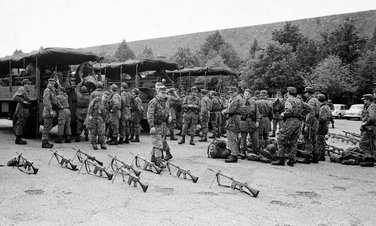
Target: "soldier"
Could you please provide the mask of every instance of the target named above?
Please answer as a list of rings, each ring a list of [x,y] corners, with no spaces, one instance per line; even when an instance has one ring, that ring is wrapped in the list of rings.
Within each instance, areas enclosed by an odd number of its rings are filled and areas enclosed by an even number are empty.
[[[140,142],[139,135],[140,137],[140,130],[141,126],[140,123],[143,116],[143,110],[142,101],[139,96],[140,92],[139,89],[135,88],[132,90],[132,94],[134,98],[134,100],[131,105],[131,117],[132,133],[130,141],[133,142]],[[133,138],[134,136],[134,140]]]
[[[98,87],[91,93],[90,98],[90,104],[92,100],[96,97],[101,97],[103,95],[104,89],[103,90],[104,86],[103,83],[100,81],[98,81],[96,85]]]
[[[249,133],[252,143],[252,149],[253,153],[258,153],[259,151],[259,138],[258,129],[261,118],[257,104],[251,96],[251,90],[247,88],[244,92],[244,99],[242,102],[242,111],[240,124],[241,138],[242,147],[241,151],[243,155],[246,155],[247,143],[247,136]]]
[[[83,131],[84,131],[85,137],[85,141],[88,141],[88,130],[84,124],[87,114],[88,107],[90,103],[90,95],[86,86],[85,86],[81,83],[80,83],[76,86],[75,90],[77,99],[77,106],[75,115],[76,117],[76,123],[77,127],[76,132],[76,137],[75,141],[80,143],[80,136],[82,132]]]
[[[218,95],[216,91],[212,91],[210,97],[211,95],[212,104],[212,108],[210,114],[210,119],[213,129],[213,135],[210,137],[208,138],[213,138],[217,137],[220,138],[221,132],[221,112],[223,109],[223,104],[222,100],[218,97]]]
[[[169,123],[170,139],[171,140],[176,140],[178,139],[174,137],[174,130],[176,126],[176,118],[177,120],[176,113],[177,115],[176,111],[177,107],[180,103],[181,102],[180,98],[177,94],[175,89],[174,88],[170,88],[168,92],[168,98],[167,103],[170,111],[171,119],[171,123]]]
[[[255,90],[254,94],[253,98],[254,96],[255,101],[259,100],[260,96],[260,90]]]
[[[332,100],[328,100],[328,105],[330,108],[331,112],[331,116],[330,121],[332,125],[332,128],[336,128],[334,126],[334,119],[332,113],[333,109],[334,111],[334,106]]]
[[[122,83],[121,84],[121,97],[122,105],[121,112],[120,135],[119,144],[127,143],[128,145],[129,141],[130,130],[131,112],[131,104],[134,100],[134,98],[130,92],[128,92],[128,84],[124,82]]]
[[[166,87],[162,83],[158,82],[155,86],[157,94],[149,103],[147,111],[147,118],[150,128],[150,133],[152,136],[152,142],[153,148],[151,154],[151,161],[155,163],[159,168],[165,168],[165,166],[162,162],[163,151],[165,151],[167,156],[163,159],[167,161],[172,158],[166,139],[166,135],[168,132],[167,123],[171,121],[171,117],[166,101]]]
[[[105,137],[105,125],[107,117],[109,110],[109,106],[108,101],[110,94],[108,91],[104,91],[106,92],[103,92],[102,96],[95,96],[93,100],[90,103],[88,110],[88,128],[90,131],[90,139],[94,150],[98,150],[97,143],[97,137],[98,135],[98,140],[101,147],[101,149],[108,149],[107,148],[104,143]]]
[[[221,123],[220,136],[221,136],[226,137],[227,137],[227,135],[225,136],[226,132],[226,123],[228,119],[226,115],[222,115],[221,113]],[[227,109],[227,108],[229,104],[229,100],[228,95],[230,94],[226,95],[225,93],[221,93],[221,98],[223,105],[223,109]]]
[[[272,104],[273,110],[273,128],[272,137],[275,137],[277,128],[277,125],[279,130],[281,127],[282,122],[282,118],[280,114],[284,111],[284,103],[282,97],[282,95],[280,91],[278,91],[276,96],[276,100],[272,102],[274,103]]]
[[[112,84],[110,87],[110,94],[109,107],[110,107],[109,111],[110,121],[109,125],[109,129],[111,132],[112,137],[108,143],[110,145],[118,145],[119,126],[121,114],[121,98],[119,94],[117,92],[118,88],[116,84]]]
[[[58,95],[56,96],[57,104],[59,110],[58,115],[58,139],[54,142],[57,143],[62,143],[62,139],[65,134],[66,136],[65,142],[70,144],[71,140],[71,129],[70,125],[71,121],[71,113],[69,107],[68,96],[65,92],[65,88],[64,87],[60,87],[56,90],[58,91]]]
[[[370,94],[365,94],[362,99],[364,103],[364,108],[362,112],[361,136],[359,143],[359,146],[364,153],[364,156],[360,164],[363,167],[374,167],[375,157],[375,149],[376,133],[375,135],[376,127],[376,105],[374,102],[374,97]]]
[[[18,88],[17,92],[14,94],[13,99],[14,100],[18,103],[15,112],[13,116],[13,124],[14,132],[16,136],[15,144],[17,144],[24,145],[28,143],[24,140],[22,140],[22,137],[25,130],[26,125],[26,121],[29,116],[29,112],[30,102],[29,98],[28,98],[30,81],[27,79],[23,79],[21,83],[22,83],[22,86]]]
[[[242,111],[242,102],[243,102],[242,98],[238,93],[238,89],[235,87],[230,87],[228,91],[231,97],[228,107],[222,111],[222,115],[227,114],[229,117],[228,121],[226,124],[226,129],[228,144],[228,148],[231,152],[231,154],[225,161],[225,162],[230,163],[236,163],[238,159],[239,152],[238,139],[238,135],[240,131],[240,123]]]
[[[208,91],[206,89],[202,89],[201,92],[203,96],[201,100],[200,123],[202,128],[202,138],[198,141],[202,142],[206,142],[207,140],[208,127],[210,116],[210,111],[212,107],[212,102],[208,95]]]
[[[306,98],[306,103],[311,106],[312,111],[306,116],[302,131],[302,132],[304,139],[304,144],[305,150],[307,154],[312,156],[312,159],[306,159],[302,162],[305,163],[318,163],[319,154],[317,146],[317,140],[318,122],[320,110],[321,103],[313,96],[314,92],[313,88],[307,86],[304,90],[304,95]]]
[[[176,108],[176,124],[179,129],[180,127],[180,131],[175,135],[181,135],[183,126],[183,115],[182,102],[185,97],[186,97],[186,92],[184,88],[182,88],[179,93],[180,99],[179,103]]]
[[[277,138],[278,148],[276,155],[276,160],[272,162],[272,165],[285,165],[285,158],[289,158],[287,163],[290,167],[294,165],[296,150],[297,152],[297,142],[299,137],[301,133],[301,114],[303,113],[305,114],[310,111],[310,106],[306,104],[296,97],[296,87],[287,87],[287,98],[285,102],[285,111],[281,114],[284,120],[284,122]]]
[[[191,135],[190,145],[195,145],[194,141],[195,131],[195,126],[197,125],[199,112],[201,108],[200,100],[197,96],[198,91],[196,87],[191,87],[191,92],[189,96],[185,97],[182,103],[182,107],[184,111],[183,118],[183,122],[184,122],[183,126],[182,137],[178,144],[182,144],[185,143],[185,137],[187,134],[189,129],[190,137]]]
[[[54,87],[56,82],[55,83],[55,79],[51,78],[49,80],[48,78],[48,83],[47,87],[44,91],[43,96],[43,106],[44,106],[42,115],[44,120],[44,124],[42,136],[42,148],[52,148],[53,144],[49,143],[49,133],[52,128],[53,124],[53,119],[57,117],[57,112],[53,109],[53,105],[57,106],[56,105],[56,91]]]
[[[328,132],[328,123],[331,117],[331,112],[330,107],[329,107],[324,94],[318,94],[317,97],[321,104],[319,116],[319,122],[317,136],[317,144],[319,155],[319,161],[325,161],[326,140],[325,137]]]
[[[261,140],[268,141],[269,132],[271,127],[270,123],[273,117],[273,109],[272,105],[267,99],[268,95],[266,90],[261,90],[260,93],[259,99],[256,101],[261,117],[259,128],[259,139]]]

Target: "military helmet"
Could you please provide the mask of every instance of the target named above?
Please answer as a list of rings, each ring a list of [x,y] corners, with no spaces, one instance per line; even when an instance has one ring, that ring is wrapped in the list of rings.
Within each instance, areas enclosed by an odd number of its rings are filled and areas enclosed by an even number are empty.
[[[140,90],[138,88],[134,88],[132,91],[133,92],[137,95],[141,94],[140,93]]]
[[[118,90],[118,86],[115,84],[113,84],[110,86],[111,90],[112,90],[116,92]]]
[[[297,91],[295,87],[287,87],[287,92],[293,95],[295,95]]]
[[[86,86],[81,86],[80,91],[82,93],[88,93],[88,90]]]
[[[307,92],[311,94],[312,94],[314,93],[314,89],[311,87],[305,87],[304,92],[304,93],[308,93]]]
[[[99,88],[103,89],[104,86],[102,82],[100,81],[99,80],[96,84],[97,88]]]
[[[367,100],[365,99],[372,101],[374,100],[374,98],[372,94],[364,94],[362,98],[362,100]]]
[[[324,94],[319,94],[318,93],[317,98],[320,102],[324,102],[326,99]]]
[[[121,85],[122,88],[124,89],[128,89],[128,84],[126,82],[122,82]]]

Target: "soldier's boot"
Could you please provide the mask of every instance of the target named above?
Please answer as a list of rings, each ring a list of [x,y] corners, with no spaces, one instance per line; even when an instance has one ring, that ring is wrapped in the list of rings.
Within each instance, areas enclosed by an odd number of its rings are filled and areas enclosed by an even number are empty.
[[[216,132],[214,130],[212,136],[207,137],[210,139],[212,139],[216,138]]]
[[[246,157],[247,151],[246,153],[246,149],[244,146],[240,151],[238,155],[238,156],[244,160]]]
[[[177,143],[180,144],[184,144],[185,142],[185,135],[182,135],[182,136],[181,140]]]
[[[118,141],[118,144],[124,144],[124,142],[123,138],[120,137]]]
[[[323,152],[321,155],[320,153],[319,161],[325,161],[326,159],[325,160],[325,155]]]
[[[134,139],[134,135],[132,134],[129,139],[130,142],[131,140],[131,143]]]
[[[108,144],[112,142],[113,142],[113,138],[112,137],[108,140],[107,141],[106,143]],[[98,139],[98,141],[99,141],[99,140]]]
[[[363,167],[374,167],[374,162],[366,161],[362,161],[364,162],[360,162],[360,166]]]
[[[15,144],[24,145],[28,143],[24,140],[22,140],[20,136],[16,136]]]
[[[172,154],[171,154],[170,150],[166,150],[165,153],[166,151],[166,156],[164,158],[165,161],[167,161],[173,158]]]
[[[59,135],[57,139],[57,140],[54,141],[54,143],[62,143],[62,136]]]
[[[315,164],[319,163],[319,156],[316,154],[315,153],[311,159],[311,163],[315,163]]]
[[[130,141],[132,142],[140,142],[139,135],[135,135],[135,139],[133,140]]]
[[[181,136],[182,134],[182,130],[180,130],[180,132],[175,135]]]
[[[75,142],[80,142],[81,138],[80,140],[80,134],[77,134],[75,140]]]
[[[149,160],[153,163],[155,163],[156,159],[154,153],[151,155],[151,160]]]
[[[92,146],[94,150],[98,150],[97,144],[95,143],[93,143]]]
[[[53,144],[49,143],[48,140],[42,140],[42,148],[53,148]]]
[[[207,140],[207,133],[204,132],[201,139],[200,138],[199,142],[206,142]]]
[[[295,162],[295,159],[293,158],[288,158],[287,165],[291,167],[293,167]]]
[[[124,141],[125,144],[129,144],[129,136],[127,134]]]
[[[107,148],[104,143],[102,143],[101,144],[100,143],[101,149],[106,150],[107,150]]]
[[[67,136],[65,140],[65,143],[71,143],[71,136]]]
[[[89,139],[88,134],[85,134],[85,138],[84,139],[85,141],[89,141]]]
[[[155,158],[155,165],[160,168],[163,169],[167,167],[163,164],[162,159],[163,158],[157,157],[159,158]]]
[[[272,165],[283,166],[285,165],[285,158],[283,157],[277,157],[277,159],[271,163]]]
[[[224,161],[227,163],[237,163],[238,159],[238,157],[233,155],[231,155]]]
[[[170,140],[177,140],[179,139],[175,138],[174,134],[174,130],[172,128],[170,131]]]
[[[118,144],[117,139],[118,138],[114,137],[112,138],[111,139],[109,143],[108,141],[108,145],[117,145]]]
[[[275,137],[276,133],[276,131],[273,131],[270,137]]]
[[[194,135],[192,135],[190,141],[189,145],[190,144],[191,145],[195,145],[194,140],[193,142],[194,138]]]

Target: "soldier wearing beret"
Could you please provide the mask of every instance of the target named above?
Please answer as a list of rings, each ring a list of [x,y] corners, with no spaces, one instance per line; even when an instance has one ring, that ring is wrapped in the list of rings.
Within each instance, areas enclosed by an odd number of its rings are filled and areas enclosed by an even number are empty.
[[[28,143],[24,140],[22,140],[22,137],[24,133],[26,125],[26,121],[29,116],[29,111],[30,101],[28,97],[29,91],[30,93],[29,87],[30,81],[27,79],[23,79],[21,83],[22,83],[22,86],[18,88],[17,92],[14,94],[13,99],[14,100],[18,103],[15,112],[13,116],[13,126],[14,132],[16,136],[15,144],[16,144],[24,145]]]
[[[109,142],[108,141],[108,145],[116,145],[118,144],[119,126],[121,114],[121,98],[118,92],[117,93],[118,87],[115,83],[110,86],[110,90],[109,111],[109,135],[111,138]]]
[[[65,142],[70,144],[71,140],[71,129],[70,125],[71,121],[71,113],[69,107],[68,95],[66,94],[65,89],[64,87],[60,87],[56,90],[58,91],[58,95],[56,97],[58,109],[58,139],[54,142],[57,143],[62,143],[62,139],[65,134],[66,136]]]
[[[131,107],[133,100],[134,102],[134,98],[132,95],[128,90],[128,84],[124,82],[122,83],[121,84],[121,110],[120,131],[120,138],[118,143],[121,144],[125,143],[129,143],[130,130],[131,122]]]
[[[202,138],[198,141],[202,142],[206,142],[207,141],[208,127],[210,116],[210,112],[212,108],[212,102],[208,95],[208,91],[206,89],[202,89],[201,92],[203,96],[201,100],[201,101],[200,122],[202,130]]]
[[[319,161],[325,161],[326,140],[325,137],[328,132],[329,128],[328,127],[328,122],[330,121],[331,115],[331,111],[329,106],[326,100],[326,98],[324,94],[318,94],[317,97],[321,104],[320,109],[319,118],[319,122],[317,136],[317,146],[319,154]]]
[[[266,90],[261,90],[259,99],[255,102],[257,103],[261,118],[259,128],[259,136],[260,140],[268,141],[268,138],[271,126],[271,121],[273,118],[273,108],[271,103],[267,100],[268,94]]]
[[[48,78],[48,83],[47,87],[44,91],[43,96],[43,106],[44,106],[42,115],[44,120],[43,132],[42,135],[42,148],[52,148],[53,144],[49,143],[49,135],[51,128],[52,130],[53,123],[53,119],[57,117],[57,113],[53,108],[53,104],[55,107],[57,103],[56,96],[55,83],[56,85],[55,79],[50,78],[49,80]]]
[[[191,92],[189,96],[187,96],[183,99],[182,106],[184,112],[183,116],[183,120],[184,124],[183,125],[182,138],[179,142],[179,144],[181,144],[185,143],[185,137],[187,134],[189,129],[190,135],[191,136],[190,143],[191,145],[195,145],[194,141],[195,130],[195,126],[196,126],[198,122],[199,114],[201,107],[200,99],[197,96],[198,91],[196,87],[191,87]]]
[[[359,146],[362,150],[364,152],[364,156],[360,164],[363,167],[374,167],[375,157],[376,152],[375,148],[376,140],[376,105],[374,102],[374,97],[370,94],[365,94],[362,99],[364,103],[364,107],[362,112],[361,137],[359,142]]]
[[[139,96],[140,92],[141,91],[137,88],[134,88],[132,91],[133,100],[134,100],[131,104],[131,136],[130,141],[133,142],[140,142],[139,138],[140,134],[141,125],[140,124],[141,120],[143,116],[143,110],[142,101]]]

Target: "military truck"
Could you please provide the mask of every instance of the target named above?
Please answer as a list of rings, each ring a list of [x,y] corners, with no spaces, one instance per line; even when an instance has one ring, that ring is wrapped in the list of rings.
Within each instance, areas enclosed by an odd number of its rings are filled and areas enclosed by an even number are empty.
[[[75,84],[75,80],[81,80],[79,73],[72,75],[70,65],[78,65],[90,61],[99,61],[99,57],[88,52],[80,50],[67,48],[44,48],[30,53],[22,54],[0,58],[0,117],[11,119],[16,108],[17,102],[13,101],[13,96],[20,86],[23,79],[28,79],[31,81],[29,97],[31,101],[30,112],[30,116],[27,122],[27,128],[25,132],[25,136],[30,137],[37,137],[39,133],[39,125],[43,123],[42,115],[43,105],[43,92],[47,85],[47,80],[51,77],[55,77],[61,86],[65,87],[69,96],[72,113],[74,112],[75,104],[75,94],[74,90]],[[72,124],[72,129],[75,128],[75,121],[73,117]]]

